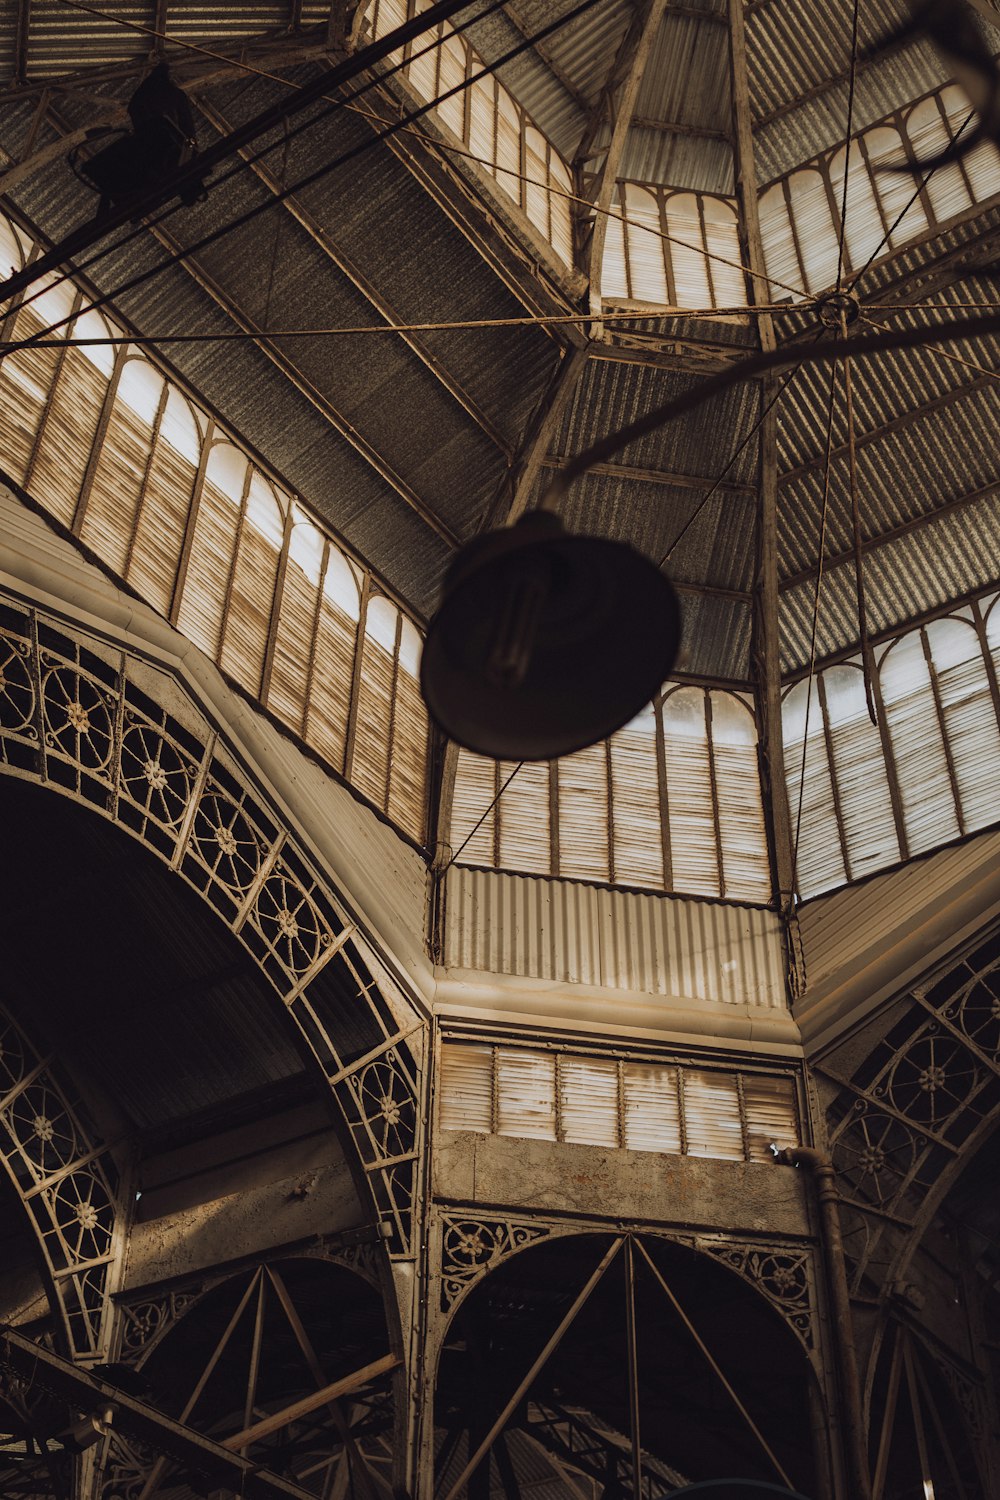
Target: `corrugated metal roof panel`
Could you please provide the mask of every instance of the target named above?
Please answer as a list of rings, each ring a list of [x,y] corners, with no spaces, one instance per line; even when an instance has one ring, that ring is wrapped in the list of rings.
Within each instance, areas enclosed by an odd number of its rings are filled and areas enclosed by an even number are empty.
[[[622,160],[620,176],[628,181],[653,183],[731,196],[734,191],[733,153],[728,141],[683,133],[683,129],[666,130],[634,125],[629,133]]]
[[[864,573],[869,629],[874,633],[891,630],[964,594],[976,592],[984,586],[984,573],[996,574],[996,560],[1000,555],[1000,505],[995,492],[953,514],[936,517],[926,525],[864,554]],[[817,642],[818,660],[856,644],[858,638],[857,607],[853,566],[848,562],[824,574]],[[781,594],[782,670],[791,672],[808,666],[814,591],[813,579]]]
[[[649,118],[699,127],[718,128],[720,121],[729,122],[730,102],[728,28],[714,20],[673,13],[668,4],[639,89],[635,113],[638,118]]]

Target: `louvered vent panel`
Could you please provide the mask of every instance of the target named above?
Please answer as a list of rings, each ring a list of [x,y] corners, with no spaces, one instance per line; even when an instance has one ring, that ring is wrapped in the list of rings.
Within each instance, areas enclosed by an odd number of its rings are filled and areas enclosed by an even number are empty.
[[[827,669],[822,679],[837,788],[846,837],[850,878],[855,879],[900,858],[884,755],[878,729],[871,723],[866,702],[863,675],[858,666],[846,664]],[[814,712],[821,714],[820,704],[816,701]]]
[[[549,209],[549,197],[546,186],[547,173],[546,162],[547,152],[545,138],[535,127],[528,125],[525,130],[524,172],[527,180],[523,186],[525,212],[530,221],[544,238],[550,238]]]
[[[691,1155],[725,1159],[744,1159],[744,1149],[738,1089],[735,1077],[711,1071],[690,1069],[684,1072],[683,1109],[687,1153]]]
[[[389,737],[392,711],[395,670],[392,652],[367,632],[363,646],[354,746],[350,772],[351,780],[378,806],[384,808],[387,797],[389,760]]]
[[[499,863],[501,867],[528,873],[548,874],[550,869],[550,768],[548,763],[525,762],[503,795],[498,806],[499,824]],[[514,769],[512,763],[501,763],[499,770],[501,787]]]
[[[66,348],[28,483],[29,489],[41,499],[47,509],[67,526],[72,522],[89,461],[109,382],[107,375],[79,350]]]
[[[102,438],[99,461],[95,467],[80,536],[84,544],[92,547],[116,572],[123,573],[144,484],[164,382],[158,372],[144,359],[128,359],[122,370],[110,417]]]
[[[600,744],[558,760],[559,828],[559,873],[563,876],[604,881],[609,879],[607,770],[604,745]]]
[[[490,1133],[493,1128],[493,1048],[489,1046],[444,1043],[441,1048],[441,1062],[439,1092],[439,1122],[442,1129]]]
[[[178,615],[178,626],[185,635],[215,660],[218,651],[239,522],[243,482],[247,465],[245,457],[229,445],[220,443],[213,448],[202,488],[186,575]]]
[[[697,688],[682,688],[669,694],[663,708],[664,742],[668,791],[668,814],[674,890],[718,896],[720,888],[707,735],[704,692]]]
[[[568,1142],[615,1147],[619,1145],[618,1088],[618,1063],[613,1059],[564,1055],[559,1058],[559,1138]]]
[[[785,768],[793,831],[798,830],[797,859],[797,886],[802,895],[809,896],[843,883],[846,875],[822,723],[822,712],[814,684],[809,712],[804,787],[802,781],[802,747],[806,724],[808,684],[801,681],[786,694],[783,706]]]
[[[0,364],[0,451],[3,457],[3,468],[16,482],[24,483],[31,458],[35,437],[42,420],[58,361],[58,350],[31,348],[7,356]],[[31,337],[48,325],[42,313],[43,299],[18,313],[10,337],[15,341]],[[61,310],[56,317],[66,316]]]
[[[883,658],[880,676],[894,758],[900,785],[905,825],[912,855],[957,837],[959,829],[942,736],[933,697],[929,672],[923,651],[922,632],[916,631],[896,642]]]
[[[497,1133],[516,1137],[556,1140],[555,1094],[555,1059],[552,1053],[517,1049],[500,1049],[497,1058]]]
[[[473,83],[467,91],[470,127],[469,132],[469,147],[471,154],[487,164],[493,164],[495,156],[495,102],[496,80],[490,75]]]
[[[422,840],[424,831],[424,794],[428,732],[428,721],[418,681],[400,665],[396,682],[396,703],[387,814],[417,840]]]
[[[437,50],[439,73],[436,86],[436,93],[441,94],[461,84],[466,77],[466,49],[462,41],[453,34],[450,27],[445,27],[441,46]],[[438,107],[439,118],[460,140],[464,135],[465,99],[464,93],[458,93]]]
[[[650,707],[610,740],[611,775],[614,816],[614,867],[616,880],[623,884],[663,889],[663,852],[656,756],[656,720]]]
[[[239,536],[230,592],[228,613],[219,657],[220,665],[253,694],[259,693],[283,534],[284,517],[274,492],[255,472],[246,502],[244,519]]]
[[[784,286],[799,288],[803,282],[782,183],[778,182],[766,189],[759,200],[759,216],[766,270],[772,281],[772,295],[779,299],[784,293]]]
[[[972,624],[955,618],[935,622],[925,627],[936,672],[946,729],[960,794],[965,832],[980,828],[996,820],[1000,812],[998,785],[1000,761],[1000,734],[979,639]]]
[[[730,899],[766,902],[772,893],[757,751],[757,735],[752,712],[734,695],[717,692],[711,694],[713,747],[724,877],[724,895]]]
[[[490,866],[494,864],[495,809],[489,810],[496,793],[496,766],[492,760],[459,750],[452,808],[450,843],[455,852],[464,845],[461,856],[462,864]],[[471,832],[482,817],[482,822],[476,832]]]
[[[268,707],[292,728],[303,732],[313,636],[316,622],[320,576],[324,546],[322,535],[308,522],[298,518],[293,526],[277,614],[273,660],[267,700]]]
[[[627,222],[625,229],[627,237],[628,298],[668,306],[672,301],[668,284],[661,227],[659,205],[653,193],[635,183],[622,184]],[[670,221],[669,232],[678,233],[676,226]]]
[[[193,414],[179,393],[171,389],[149,467],[126,574],[128,581],[164,614],[169,612],[197,474],[200,434]]]
[[[667,231],[674,237],[669,244],[669,253],[673,268],[676,303],[681,306],[693,308],[713,306],[707,259],[702,250],[703,240],[697,195],[677,193],[669,196],[666,206]]]
[[[628,1149],[678,1154],[682,1148],[678,1086],[678,1070],[675,1066],[627,1061],[623,1065],[624,1144]]]
[[[357,621],[323,593],[316,635],[305,733],[306,739],[337,769],[343,769],[346,733],[354,673],[356,669]]]
[[[769,1148],[771,1141],[780,1148],[797,1144],[800,1138],[793,1079],[747,1074],[742,1079],[747,1128],[747,1136],[750,1161],[768,1162],[773,1158]]]

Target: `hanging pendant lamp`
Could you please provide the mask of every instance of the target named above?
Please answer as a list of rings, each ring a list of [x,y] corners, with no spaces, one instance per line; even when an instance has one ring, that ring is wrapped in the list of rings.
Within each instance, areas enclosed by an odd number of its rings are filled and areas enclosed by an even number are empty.
[[[598,537],[568,535],[555,512],[540,509],[524,515],[514,526],[483,534],[461,550],[447,571],[441,604],[430,623],[421,661],[421,688],[431,718],[446,735],[465,748],[494,759],[550,760],[603,740],[632,719],[653,696],[673,667],[680,642],[681,618],[676,592],[663,573],[631,546]]]

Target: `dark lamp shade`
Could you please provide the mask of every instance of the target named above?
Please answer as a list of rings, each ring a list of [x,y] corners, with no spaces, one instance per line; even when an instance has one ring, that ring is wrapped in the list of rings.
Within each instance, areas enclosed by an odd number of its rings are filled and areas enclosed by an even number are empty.
[[[421,661],[421,688],[432,721],[460,746],[494,759],[550,760],[603,740],[632,719],[653,696],[672,669],[680,643],[681,619],[677,596],[668,579],[632,546],[595,537],[568,535],[554,513],[531,511],[514,526],[479,537],[460,551],[446,576],[442,602],[429,627]]]

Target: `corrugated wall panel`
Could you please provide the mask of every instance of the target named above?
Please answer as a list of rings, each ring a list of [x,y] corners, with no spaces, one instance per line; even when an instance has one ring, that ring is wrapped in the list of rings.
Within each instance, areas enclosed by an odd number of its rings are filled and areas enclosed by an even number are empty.
[[[613,890],[577,883],[455,867],[448,872],[444,951],[444,967],[526,977],[775,1009],[785,1008],[783,943],[779,918],[765,910]]]

